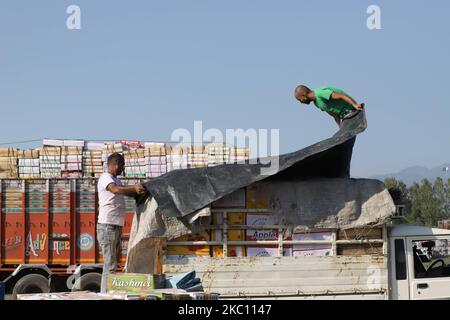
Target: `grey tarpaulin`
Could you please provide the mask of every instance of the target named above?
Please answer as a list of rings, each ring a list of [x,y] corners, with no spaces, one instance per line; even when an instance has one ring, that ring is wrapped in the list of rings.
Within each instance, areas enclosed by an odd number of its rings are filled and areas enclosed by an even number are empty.
[[[267,178],[286,180],[293,180],[322,177],[335,178],[349,178],[350,164],[353,146],[357,135],[366,129],[365,111],[362,111],[353,118],[344,120],[338,132],[330,138],[295,152],[262,160],[260,164],[241,164],[189,169],[172,171],[145,183],[146,187],[155,199],[162,214],[172,217],[182,217],[202,208],[230,193],[238,189]],[[278,162],[280,166],[271,172],[262,175],[262,168],[269,168],[267,164],[269,159],[274,163]]]
[[[280,224],[296,226],[344,228],[373,225],[385,222],[396,209],[389,194],[380,181],[367,179],[350,179],[350,165],[353,148],[357,135],[365,130],[367,125],[364,110],[352,118],[344,120],[338,132],[329,138],[295,152],[266,159],[256,164],[240,164],[172,171],[144,184],[151,194],[137,201],[137,209],[130,236],[128,261],[139,255],[138,244],[143,240],[150,237],[165,237],[171,239],[184,234],[203,231],[210,214],[209,204],[243,187],[262,188],[269,191],[270,208]],[[280,165],[271,172],[262,172],[269,160]]]

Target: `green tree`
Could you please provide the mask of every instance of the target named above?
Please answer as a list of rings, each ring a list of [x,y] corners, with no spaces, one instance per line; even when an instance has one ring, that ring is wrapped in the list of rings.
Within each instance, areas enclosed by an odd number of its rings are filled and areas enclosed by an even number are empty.
[[[404,204],[406,213],[405,220],[400,220],[396,222],[399,223],[409,223],[409,214],[411,211],[411,198],[410,193],[408,188],[404,182],[400,180],[396,180],[395,178],[386,178],[384,181],[385,187],[390,190],[392,189],[397,190],[400,192],[401,198],[401,203],[395,203],[398,204]],[[393,199],[396,200],[398,199]]]
[[[438,221],[443,218],[443,208],[439,198],[438,193],[442,187],[438,181],[434,187],[428,179],[423,179],[421,184],[415,183],[409,189],[411,200],[411,212],[409,218],[410,221],[416,224],[433,227],[438,225]]]
[[[448,190],[447,189],[448,185],[445,184],[442,178],[438,177],[435,181],[433,186],[433,190],[437,201],[439,206],[441,209],[441,218],[447,218],[447,210],[446,210],[448,206],[447,198],[447,194]]]

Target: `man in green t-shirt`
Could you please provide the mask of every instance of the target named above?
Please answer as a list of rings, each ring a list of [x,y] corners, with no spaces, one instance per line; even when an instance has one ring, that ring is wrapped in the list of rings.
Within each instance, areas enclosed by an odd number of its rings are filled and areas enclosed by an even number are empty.
[[[326,112],[331,115],[339,126],[343,119],[350,117],[364,108],[364,104],[359,104],[350,96],[343,91],[343,90],[331,87],[320,87],[312,90],[303,85],[298,85],[295,90],[295,98],[304,104],[310,104],[312,100],[316,106],[321,110]]]

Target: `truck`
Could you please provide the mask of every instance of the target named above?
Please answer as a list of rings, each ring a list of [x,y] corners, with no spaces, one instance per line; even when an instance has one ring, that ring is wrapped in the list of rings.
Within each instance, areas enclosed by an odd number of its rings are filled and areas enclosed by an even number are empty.
[[[96,238],[96,224],[98,213],[98,196],[96,190],[96,179],[92,178],[82,179],[0,179],[0,281],[5,283],[7,292],[15,298],[17,294],[75,290],[84,290],[99,291],[103,260]],[[134,199],[126,199],[125,224],[123,228],[122,247],[119,270],[125,265],[128,236],[134,211]],[[137,183],[136,179],[124,179],[124,183]]]
[[[225,259],[196,257],[182,262],[173,260],[164,265],[164,271],[167,275],[196,270],[208,290],[220,293],[222,299],[380,299],[388,300],[450,299],[450,253],[447,248],[450,238],[449,230],[427,227],[396,224],[383,226],[374,233],[370,233],[366,230],[352,230],[351,235],[359,233],[362,237],[338,240],[336,236],[344,233],[331,231],[331,240],[284,241],[285,245],[294,244],[313,247],[319,245],[331,248],[331,254],[326,256],[316,256],[313,249],[310,255],[289,256],[241,257],[229,257]],[[237,245],[245,242],[230,241],[228,245]],[[378,239],[376,233],[383,235]]]
[[[327,194],[326,201],[332,202],[328,207],[333,208],[337,205],[326,191],[326,187],[320,187],[321,182],[283,182],[272,181],[253,184],[212,204],[211,238],[190,243],[197,245],[209,245],[213,248],[211,255],[186,255],[180,259],[177,255],[167,255],[162,271],[168,275],[195,270],[207,290],[219,293],[222,299],[390,299],[395,300],[450,299],[450,230],[404,224],[405,207],[401,198],[396,197],[394,190],[385,189],[369,199],[369,203],[378,196],[380,201],[372,207],[374,216],[381,215],[381,205],[386,204],[387,211],[393,210],[386,221],[351,228],[307,229],[283,225],[271,219],[274,209],[272,201],[278,202],[280,193],[286,201],[281,207],[306,217],[307,213],[300,209],[298,205],[313,200],[309,208],[322,210],[326,208],[317,203]],[[342,192],[347,195],[353,190],[369,185],[374,180],[356,179],[349,182],[350,188]],[[315,188],[313,194],[325,193],[311,197],[300,194],[300,190],[307,190],[309,186]],[[190,242],[167,242],[168,247],[179,245],[188,245]],[[334,184],[332,179],[323,181],[324,185]],[[300,201],[290,202],[290,198],[300,198]],[[363,211],[370,211],[362,203]],[[298,188],[299,184],[306,188]],[[348,203],[356,203],[350,199]]]
[[[395,219],[382,225],[348,229],[321,229],[297,230],[272,222],[270,208],[259,200],[251,199],[251,186],[240,190],[226,201],[220,199],[211,205],[211,223],[206,233],[184,236],[165,242],[163,271],[167,276],[195,270],[206,290],[219,293],[222,299],[450,299],[450,254],[449,250],[450,230],[434,228],[396,224]],[[95,179],[52,179],[18,180],[0,180],[0,280],[6,284],[7,291],[13,294],[76,290],[99,291],[102,268],[102,257],[96,240],[97,196]],[[127,246],[134,209],[134,200],[130,198],[127,202],[127,210],[122,242],[122,255],[119,270],[123,269],[127,254]],[[397,205],[397,215],[404,215],[404,206]],[[125,183],[139,183],[138,179],[125,179]]]

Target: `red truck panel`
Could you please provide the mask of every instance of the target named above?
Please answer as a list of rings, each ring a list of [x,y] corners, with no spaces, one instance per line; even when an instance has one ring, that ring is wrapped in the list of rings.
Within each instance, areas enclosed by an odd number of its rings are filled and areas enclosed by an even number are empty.
[[[51,249],[49,253],[49,264],[62,264],[67,265],[71,264],[70,255],[71,223],[71,183],[67,180],[51,180],[49,183],[48,198],[49,196],[49,220],[51,225],[49,239],[49,245]]]
[[[2,235],[2,253],[0,262],[3,264],[16,264],[25,263],[25,247],[26,243],[25,226],[25,211],[23,187],[24,186],[23,181],[17,180],[8,180],[6,181],[2,181],[2,209],[1,207],[2,221],[3,225],[1,226],[3,230]]]
[[[66,180],[62,179],[46,180],[2,180],[0,184],[0,264],[16,265],[24,263],[47,264],[51,266],[83,264],[104,263],[96,238],[96,224],[98,213],[98,196],[96,190],[96,180],[92,179]],[[123,266],[126,260],[129,236],[135,208],[134,199],[126,198],[126,213],[121,244],[122,248],[121,257],[119,265]],[[132,184],[139,183],[139,180],[127,180],[124,184]]]
[[[96,196],[96,186],[95,181],[87,180],[78,180],[76,183],[76,208],[77,228],[76,251],[76,260],[77,264],[91,264],[96,263],[96,244],[97,246],[96,237],[96,209],[97,205]]]

